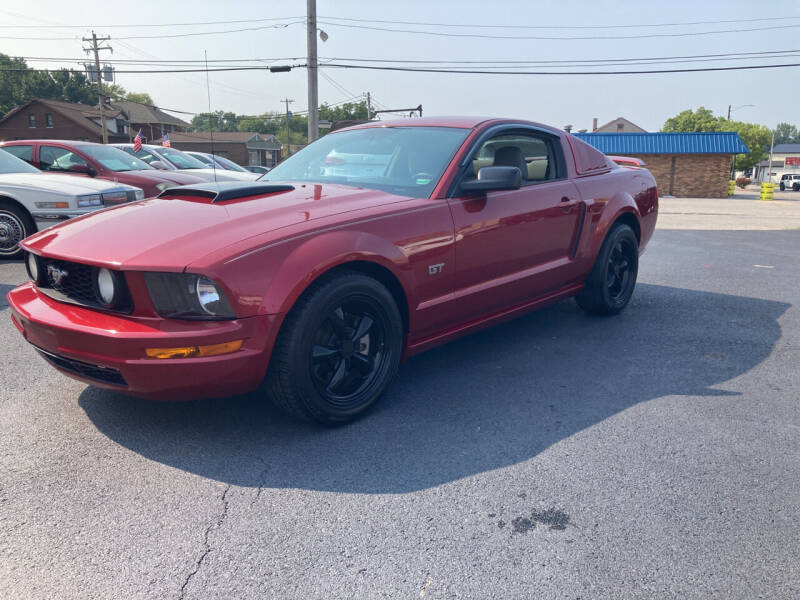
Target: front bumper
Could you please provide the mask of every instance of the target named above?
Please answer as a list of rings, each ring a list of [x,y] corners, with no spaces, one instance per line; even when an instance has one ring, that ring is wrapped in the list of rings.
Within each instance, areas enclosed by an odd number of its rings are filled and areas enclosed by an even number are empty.
[[[145,318],[111,313],[59,302],[45,295],[30,282],[18,287],[7,294],[12,320],[28,342],[35,346],[48,362],[68,376],[101,387],[155,400],[176,401],[228,396],[252,391],[259,385],[265,375],[279,320],[276,315],[264,315],[228,321],[183,321],[159,318]],[[209,357],[170,359],[146,358],[145,349],[217,344],[244,339],[241,349],[232,353]]]

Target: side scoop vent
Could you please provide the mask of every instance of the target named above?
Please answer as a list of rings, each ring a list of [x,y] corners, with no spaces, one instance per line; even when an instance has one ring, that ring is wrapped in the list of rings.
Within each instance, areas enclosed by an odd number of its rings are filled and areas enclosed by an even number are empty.
[[[162,198],[199,197],[209,198],[213,202],[219,202],[295,190],[294,186],[286,184],[275,184],[267,182],[220,182],[176,187],[165,190],[157,197]]]

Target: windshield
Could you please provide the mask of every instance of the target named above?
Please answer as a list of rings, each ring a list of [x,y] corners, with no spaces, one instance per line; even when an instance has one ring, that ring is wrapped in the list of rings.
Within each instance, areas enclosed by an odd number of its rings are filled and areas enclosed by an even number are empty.
[[[10,152],[5,151],[0,152],[0,173],[6,174],[9,173],[30,173],[39,172],[39,170],[26,162],[9,153]]]
[[[230,160],[226,158],[219,156],[214,155],[214,160],[221,165],[229,170],[244,172],[247,172],[247,170]]]
[[[387,191],[396,194],[422,198],[430,196],[449,162],[468,134],[470,130],[457,128],[412,126],[414,127],[374,127],[328,134],[284,161],[263,177],[260,181],[304,181],[338,183]]]
[[[100,145],[84,145],[80,147],[84,153],[111,171],[120,172],[135,170],[146,170],[153,169],[149,165],[137,158],[128,154],[116,147]]]
[[[158,153],[163,156],[179,169],[203,169],[208,168],[207,165],[193,157],[177,149],[163,147],[158,149]]]

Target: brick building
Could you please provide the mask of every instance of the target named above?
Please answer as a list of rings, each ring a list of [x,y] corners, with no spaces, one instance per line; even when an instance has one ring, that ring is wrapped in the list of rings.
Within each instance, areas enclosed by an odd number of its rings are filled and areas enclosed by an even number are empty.
[[[666,196],[709,198],[726,198],[731,169],[733,155],[749,151],[736,132],[692,132],[688,133],[580,133],[572,134],[606,154],[628,156],[641,159],[655,177],[660,194]]]
[[[0,141],[7,141],[23,139],[60,139],[98,142],[103,141],[99,107],[53,100],[33,99],[13,109],[0,119]],[[109,142],[128,142],[129,138],[126,128],[127,117],[121,110],[106,108],[105,113]]]
[[[131,136],[135,136],[141,129],[143,138],[148,142],[162,137],[165,133],[182,132],[190,129],[191,124],[165,112],[157,107],[129,101],[115,100],[110,103],[111,108],[121,111],[127,118],[127,122]]]
[[[169,133],[170,143],[172,147],[183,150],[211,153],[227,158],[240,165],[248,165],[272,167],[281,161],[281,143],[273,134],[261,134],[254,132],[213,132],[213,144],[211,135],[207,132],[177,133]]]

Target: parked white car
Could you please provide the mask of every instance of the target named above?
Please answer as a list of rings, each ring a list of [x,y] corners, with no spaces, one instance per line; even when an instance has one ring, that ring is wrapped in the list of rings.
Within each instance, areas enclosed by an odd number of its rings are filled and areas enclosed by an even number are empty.
[[[158,169],[176,171],[192,175],[210,181],[253,181],[258,179],[258,175],[251,173],[209,168],[206,164],[178,149],[146,144],[142,144],[142,150],[134,151],[133,144],[113,144],[117,147],[147,163],[151,166]]]
[[[38,230],[37,221],[58,221],[85,214],[104,207],[144,199],[144,192],[140,188],[99,179],[63,174],[45,173],[0,148],[0,259],[19,258],[23,253],[18,243]]]

